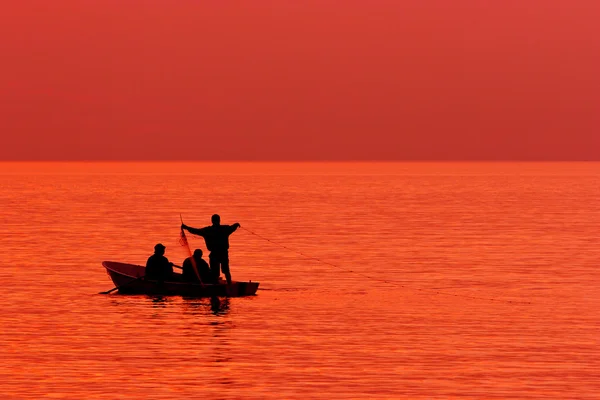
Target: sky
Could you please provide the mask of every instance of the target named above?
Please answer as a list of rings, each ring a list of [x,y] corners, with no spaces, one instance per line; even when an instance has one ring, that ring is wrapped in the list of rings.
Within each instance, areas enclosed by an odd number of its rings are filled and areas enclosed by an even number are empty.
[[[293,0],[228,1],[224,0],[18,0],[0,4],[0,160],[468,160],[600,160],[600,0]]]

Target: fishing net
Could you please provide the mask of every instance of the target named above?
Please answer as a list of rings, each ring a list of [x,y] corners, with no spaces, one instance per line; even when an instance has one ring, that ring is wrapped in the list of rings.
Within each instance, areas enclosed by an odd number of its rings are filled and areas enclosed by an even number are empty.
[[[190,256],[192,255],[190,246],[188,241],[184,230],[182,229],[181,229],[179,242],[181,246],[186,248]]]
[[[194,272],[199,281],[202,286],[204,284],[203,283],[197,268],[196,262],[194,258],[186,236],[185,232],[182,228],[180,232],[180,237],[179,241],[180,245],[186,249],[190,257]]]

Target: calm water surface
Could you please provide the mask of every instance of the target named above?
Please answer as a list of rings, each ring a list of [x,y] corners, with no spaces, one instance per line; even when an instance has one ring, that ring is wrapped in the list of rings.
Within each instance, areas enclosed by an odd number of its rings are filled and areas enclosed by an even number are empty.
[[[402,399],[529,399],[600,399],[600,163],[311,164],[5,163],[0,164],[1,243],[2,247],[0,313],[0,391],[2,398],[137,399],[207,398],[214,399],[348,399],[371,398]],[[143,264],[157,242],[164,243],[170,260],[180,264],[186,254],[178,243],[180,212],[189,226],[205,226],[213,212],[220,213],[224,223],[240,222],[242,226],[274,242],[268,242],[244,229],[233,234],[230,254],[234,279],[262,282],[257,297],[218,300],[97,294],[113,287],[100,261],[109,260]],[[204,249],[203,241],[191,237],[191,246]]]

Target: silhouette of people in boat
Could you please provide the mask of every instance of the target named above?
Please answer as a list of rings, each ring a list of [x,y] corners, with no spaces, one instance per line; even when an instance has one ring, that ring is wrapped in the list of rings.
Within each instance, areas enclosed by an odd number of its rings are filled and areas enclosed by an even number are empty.
[[[217,213],[211,217],[212,225],[202,228],[192,228],[182,223],[181,228],[187,230],[192,234],[200,236],[204,238],[207,248],[210,252],[209,256],[210,268],[213,274],[213,278],[217,281],[220,276],[220,269],[222,269],[228,284],[232,283],[231,275],[229,267],[228,248],[229,250],[229,236],[240,226],[239,222],[232,225],[220,225],[220,217]]]
[[[160,243],[157,243],[154,248],[154,254],[149,257],[146,264],[146,271],[145,278],[151,280],[156,280],[162,282],[167,280],[171,280],[173,276],[173,264],[164,256],[166,247]]]
[[[199,283],[198,278],[194,269],[194,262],[197,270],[200,277],[202,283],[216,283],[216,280],[214,279],[208,264],[202,257],[203,253],[201,249],[196,249],[191,257],[186,258],[183,263],[182,268],[182,278],[184,282]]]

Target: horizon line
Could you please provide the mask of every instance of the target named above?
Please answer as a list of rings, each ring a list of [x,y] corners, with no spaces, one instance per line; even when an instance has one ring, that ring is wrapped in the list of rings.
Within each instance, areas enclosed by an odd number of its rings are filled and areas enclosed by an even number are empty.
[[[0,159],[0,163],[33,163],[37,162],[44,163],[97,163],[117,163],[121,162],[128,163],[420,163],[437,162],[441,163],[452,162],[504,163],[517,162],[531,163],[560,162],[600,162],[600,158],[596,159],[336,159],[331,160],[307,159],[278,160],[274,159],[259,160],[251,159],[241,159],[201,160],[195,159],[191,160],[147,159],[26,159],[20,160]]]

